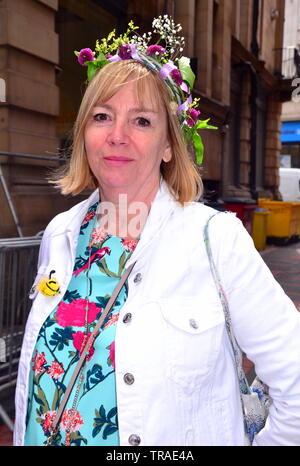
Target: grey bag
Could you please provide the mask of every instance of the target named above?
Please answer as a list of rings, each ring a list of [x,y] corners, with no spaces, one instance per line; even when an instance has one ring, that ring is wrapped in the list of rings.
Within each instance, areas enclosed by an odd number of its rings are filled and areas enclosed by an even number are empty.
[[[268,386],[263,383],[257,376],[249,387],[249,385],[242,366],[243,353],[236,340],[233,332],[228,302],[223,288],[221,282],[219,274],[214,262],[210,243],[208,230],[210,219],[223,212],[218,212],[210,217],[207,222],[204,229],[204,240],[212,274],[217,288],[224,312],[226,328],[233,351],[239,384],[243,412],[245,433],[247,443],[251,445],[255,435],[264,427],[268,414],[269,407],[272,403],[272,399],[268,392]]]

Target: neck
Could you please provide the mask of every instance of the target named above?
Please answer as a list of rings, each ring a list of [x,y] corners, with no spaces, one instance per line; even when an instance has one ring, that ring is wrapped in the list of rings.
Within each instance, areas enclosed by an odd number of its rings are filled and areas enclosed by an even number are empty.
[[[124,190],[126,189],[107,189],[99,186],[99,191],[101,202],[99,208],[98,220],[101,226],[106,232],[115,236],[131,238],[137,238],[141,234],[147,219],[153,201],[159,188],[159,182],[149,188],[143,188],[135,192]]]

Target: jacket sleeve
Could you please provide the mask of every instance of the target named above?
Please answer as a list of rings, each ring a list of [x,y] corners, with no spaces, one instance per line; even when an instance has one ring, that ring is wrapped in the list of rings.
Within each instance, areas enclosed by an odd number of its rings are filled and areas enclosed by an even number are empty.
[[[228,300],[234,333],[239,344],[250,360],[254,362],[256,374],[269,386],[269,392],[273,399],[265,427],[256,435],[253,445],[264,446],[287,445],[300,445],[300,315],[293,303],[276,280],[255,248],[252,239],[240,221],[233,216],[227,214],[218,216],[215,226],[218,239],[211,248],[217,251],[216,261]]]

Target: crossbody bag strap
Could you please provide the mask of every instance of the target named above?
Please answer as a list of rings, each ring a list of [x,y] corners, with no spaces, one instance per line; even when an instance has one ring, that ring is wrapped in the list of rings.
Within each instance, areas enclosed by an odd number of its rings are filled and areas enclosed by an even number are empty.
[[[57,428],[75,382],[80,371],[83,365],[87,355],[105,319],[115,302],[121,289],[128,278],[132,270],[136,263],[135,261],[131,266],[126,269],[119,281],[110,298],[100,316],[94,329],[86,343],[79,360],[75,368],[71,378],[65,392],[51,427],[52,433],[56,432]]]
[[[231,318],[229,310],[229,306],[225,292],[223,288],[219,273],[214,261],[212,253],[211,245],[209,235],[209,223],[216,215],[224,213],[220,211],[212,215],[208,220],[204,228],[204,240],[209,261],[211,272],[212,273],[222,306],[224,314],[227,333],[233,350],[234,357],[241,393],[245,394],[250,393],[249,385],[242,366],[242,351],[239,346],[237,342],[233,331]],[[227,213],[224,214],[228,215]]]

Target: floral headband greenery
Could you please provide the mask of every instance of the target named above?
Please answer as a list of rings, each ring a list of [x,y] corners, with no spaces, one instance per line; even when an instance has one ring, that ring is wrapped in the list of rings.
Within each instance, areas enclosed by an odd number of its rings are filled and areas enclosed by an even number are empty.
[[[167,14],[154,19],[152,23],[153,33],[149,32],[139,36],[134,32],[139,28],[130,21],[126,32],[118,37],[115,37],[115,29],[107,37],[96,42],[95,52],[88,48],[74,52],[82,66],[87,66],[87,80],[91,81],[97,70],[112,62],[129,59],[133,59],[144,63],[148,68],[157,72],[170,88],[178,105],[177,112],[186,143],[193,142],[195,148],[197,165],[202,163],[204,150],[203,142],[198,130],[203,129],[217,129],[217,127],[207,124],[210,119],[204,120],[199,119],[200,112],[197,108],[200,98],[193,99],[191,94],[195,80],[195,76],[190,66],[190,59],[181,55],[185,44],[184,38],[177,35],[182,29],[180,24],[176,24]],[[153,34],[158,35],[158,40],[151,44]]]

